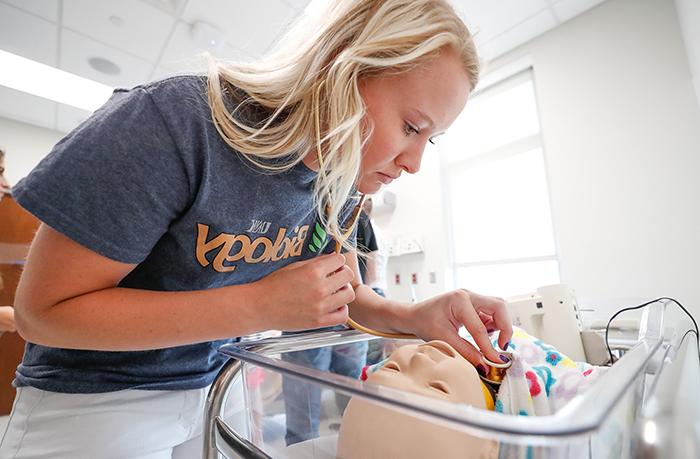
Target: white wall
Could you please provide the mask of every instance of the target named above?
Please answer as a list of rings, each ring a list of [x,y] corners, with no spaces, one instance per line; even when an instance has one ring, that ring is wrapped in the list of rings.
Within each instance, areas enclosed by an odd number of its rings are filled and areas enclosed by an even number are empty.
[[[675,3],[687,53],[694,85],[697,100],[700,104],[700,26],[700,2],[696,0],[676,0]]]
[[[423,253],[390,258],[387,266],[388,297],[409,301],[414,294],[420,300],[443,292],[450,281],[446,269],[448,263],[442,197],[440,186],[440,163],[437,148],[428,146],[425,153],[420,172],[416,175],[404,175],[390,186],[390,190],[398,195],[396,209],[390,214],[381,214],[373,216],[373,220],[383,229],[383,236],[387,238],[399,236],[420,236],[423,249]],[[417,274],[418,283],[411,292],[411,276],[413,272]],[[436,282],[430,284],[429,277],[431,272],[435,272]],[[400,275],[401,285],[396,285],[394,281],[396,273]]]
[[[700,317],[700,290],[696,285],[700,275],[700,179],[700,111],[694,94],[688,62],[673,1],[667,0],[610,0],[487,65],[488,73],[527,57],[532,61],[539,105],[554,225],[560,258],[562,281],[574,287],[581,306],[598,308],[597,317],[608,317],[610,310],[655,296],[670,295],[687,305]],[[441,208],[439,179],[433,174],[422,174],[397,192],[399,206],[389,223],[400,222],[425,235],[436,234],[437,210],[422,202],[429,200]],[[424,256],[431,264],[447,261],[448,247],[433,235],[434,244]],[[391,260],[388,276],[411,265],[400,258]],[[426,153],[426,166],[435,160]]]
[[[22,178],[26,176],[65,134],[60,132],[38,127],[24,123],[0,117],[0,144],[6,153],[5,162],[6,172],[5,176],[11,184],[15,184]]]

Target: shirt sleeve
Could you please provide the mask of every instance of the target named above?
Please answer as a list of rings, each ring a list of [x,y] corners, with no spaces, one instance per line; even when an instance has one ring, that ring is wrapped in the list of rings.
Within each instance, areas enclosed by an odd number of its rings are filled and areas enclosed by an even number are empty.
[[[146,257],[171,224],[189,204],[191,192],[185,163],[149,93],[143,87],[127,91],[118,89],[106,104],[81,125],[62,139],[28,176],[18,183],[13,190],[17,202],[46,224],[80,244],[108,258],[125,263],[139,263]]]

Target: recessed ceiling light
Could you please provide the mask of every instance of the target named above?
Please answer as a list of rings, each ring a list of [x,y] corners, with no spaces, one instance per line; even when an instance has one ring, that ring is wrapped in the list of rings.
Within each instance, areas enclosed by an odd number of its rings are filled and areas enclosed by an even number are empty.
[[[113,88],[89,79],[4,51],[0,49],[0,66],[3,70],[0,74],[0,85],[89,111],[94,111],[107,101],[112,94]]]
[[[109,75],[117,75],[121,73],[121,70],[119,66],[113,62],[107,59],[99,57],[92,57],[88,59],[89,65],[98,72]]]

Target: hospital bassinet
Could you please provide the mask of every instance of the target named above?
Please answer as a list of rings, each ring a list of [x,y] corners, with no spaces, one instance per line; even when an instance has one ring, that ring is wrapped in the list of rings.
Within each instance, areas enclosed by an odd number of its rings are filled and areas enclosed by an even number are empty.
[[[287,377],[319,386],[323,400],[332,399],[337,393],[358,397],[394,410],[398,413],[438,423],[469,435],[499,441],[500,457],[547,458],[684,458],[699,457],[700,415],[700,364],[695,335],[678,334],[663,340],[665,304],[656,302],[645,310],[633,345],[609,371],[592,384],[587,392],[575,398],[554,415],[538,417],[509,416],[462,405],[450,404],[404,392],[363,383],[357,380],[284,361],[280,354],[368,340],[381,339],[352,330],[304,333],[224,346],[220,351],[231,358],[211,387],[206,406],[204,434],[204,455],[206,459],[243,457],[264,458],[335,458],[340,414],[331,403],[325,403],[322,411],[318,438],[285,447],[285,424],[281,377]]]

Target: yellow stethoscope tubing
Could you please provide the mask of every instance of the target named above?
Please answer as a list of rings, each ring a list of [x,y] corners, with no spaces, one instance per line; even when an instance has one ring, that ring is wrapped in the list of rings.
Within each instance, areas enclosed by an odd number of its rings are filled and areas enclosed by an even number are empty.
[[[350,327],[368,334],[381,337],[393,339],[421,339],[414,335],[406,333],[399,333],[383,332],[366,327],[356,322],[349,315],[346,324]],[[320,84],[315,94],[315,103],[313,108],[315,120],[316,142],[316,146],[317,158],[320,168],[323,168],[323,156],[321,150],[321,139],[320,132],[318,94],[322,88],[323,84]],[[343,235],[343,241],[347,240],[351,235],[359,219],[360,213],[366,199],[366,195],[360,192],[360,200],[354,209],[349,222],[348,228]],[[486,405],[486,409],[494,411],[494,401],[492,396],[483,381],[480,381],[482,390]],[[340,253],[342,245],[341,241],[336,240],[335,245],[335,253]]]
[[[383,332],[366,327],[356,322],[348,316],[347,325],[355,329],[371,335],[387,338],[396,339],[420,339],[412,334]],[[321,170],[324,166],[323,157],[321,150],[321,142],[319,116],[318,94],[315,95],[316,102],[314,108],[316,139],[316,145],[317,159]],[[343,241],[350,237],[359,218],[361,210],[366,198],[366,194],[360,194],[360,201],[354,209],[349,222],[348,228],[343,237]],[[340,253],[343,242],[336,240],[335,247],[335,253]],[[320,85],[316,92],[320,92],[322,85]]]
[[[350,327],[372,335],[388,338],[397,339],[417,339],[419,338],[412,334],[399,333],[383,332],[366,327],[358,323],[348,316],[347,323]],[[358,220],[361,210],[366,198],[366,194],[361,194],[360,200],[354,210],[352,215],[351,215],[349,228],[343,236],[345,240],[351,235]],[[342,245],[341,242],[336,240],[335,247],[335,252],[340,253]]]
[[[356,322],[348,316],[347,323],[350,327],[368,334],[386,338],[397,339],[420,339],[413,334],[391,333],[378,331],[364,326]],[[366,198],[366,194],[361,194],[360,200],[354,209],[350,219],[349,229],[343,235],[344,240],[350,237],[358,220],[363,205]],[[482,377],[479,378],[480,385],[485,403],[485,410],[494,411],[495,407],[494,398],[484,382]],[[341,242],[336,240],[335,245],[335,253],[340,253],[342,246]],[[506,367],[511,365],[503,364],[499,366]]]

